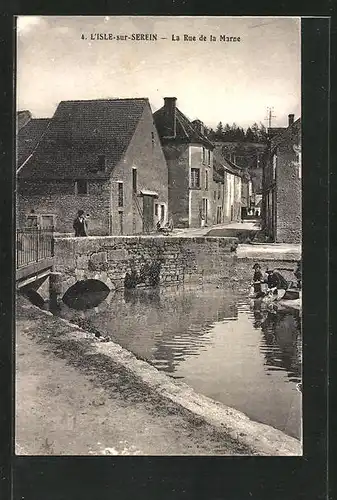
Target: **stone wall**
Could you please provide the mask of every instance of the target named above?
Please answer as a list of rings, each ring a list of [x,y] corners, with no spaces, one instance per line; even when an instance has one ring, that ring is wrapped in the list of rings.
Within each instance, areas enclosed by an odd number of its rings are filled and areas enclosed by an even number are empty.
[[[277,189],[276,200],[277,204],[276,221],[276,242],[295,243],[300,243],[302,238],[302,183],[300,173],[300,166],[295,152],[292,146],[298,144],[300,140],[299,136],[300,132],[299,126],[293,125],[288,137],[278,146],[277,180],[276,189]]]
[[[84,210],[85,214],[90,214],[88,232],[92,234],[102,235],[109,234],[110,186],[109,181],[88,181],[88,195],[75,195],[75,181],[67,180],[60,180],[40,181],[22,179],[18,185],[17,208],[17,224],[22,227],[26,225],[27,217],[33,209],[37,215],[55,215],[55,227],[57,232],[73,233],[73,222],[79,209]]]
[[[266,163],[264,168],[263,185],[263,212],[264,226],[267,231],[269,236],[277,243],[300,243],[302,238],[302,188],[301,159],[296,151],[301,146],[301,124],[299,119],[291,126],[290,126],[280,135],[275,136],[272,141],[266,157]],[[275,177],[273,174],[273,155],[276,155],[276,166]]]
[[[140,284],[145,286],[153,284],[172,285],[187,283],[200,283],[210,281],[215,281],[221,278],[226,280],[233,276],[233,267],[235,259],[236,238],[199,237],[179,237],[122,236],[118,237],[55,238],[55,265],[54,270],[62,273],[62,281],[63,293],[78,280],[89,279],[97,279],[105,283],[111,289],[124,287],[124,283],[127,273],[134,273],[141,278]]]

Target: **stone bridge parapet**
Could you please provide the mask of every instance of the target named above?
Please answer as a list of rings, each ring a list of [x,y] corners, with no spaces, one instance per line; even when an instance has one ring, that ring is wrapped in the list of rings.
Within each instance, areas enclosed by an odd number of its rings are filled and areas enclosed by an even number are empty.
[[[54,270],[62,274],[62,289],[63,293],[78,280],[95,279],[102,281],[111,289],[124,287],[126,276],[134,273],[139,279],[140,284],[149,285],[153,284],[168,285],[213,281],[220,277],[225,278],[230,276],[236,256],[237,239],[233,237],[193,237],[147,236],[93,236],[82,238],[56,238],[54,250],[55,259]]]

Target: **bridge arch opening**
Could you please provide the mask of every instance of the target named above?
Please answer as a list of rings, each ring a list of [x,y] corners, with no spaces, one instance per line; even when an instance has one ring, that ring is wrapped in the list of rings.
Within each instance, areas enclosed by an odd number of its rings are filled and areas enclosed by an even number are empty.
[[[90,309],[96,307],[105,300],[111,291],[107,285],[98,279],[88,279],[84,280],[79,280],[66,291],[61,300],[70,308],[80,310]]]

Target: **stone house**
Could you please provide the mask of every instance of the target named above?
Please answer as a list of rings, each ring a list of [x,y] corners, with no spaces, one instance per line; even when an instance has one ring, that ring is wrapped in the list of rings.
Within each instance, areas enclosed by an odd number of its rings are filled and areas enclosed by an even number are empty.
[[[269,144],[263,174],[262,210],[263,226],[271,241],[287,243],[300,243],[302,238],[302,176],[301,153],[301,119],[294,120],[294,115],[290,114],[288,118],[288,128],[269,129]]]
[[[72,222],[78,210],[82,209],[89,217],[89,235],[111,235],[147,233],[153,231],[157,221],[168,222],[168,170],[148,99],[144,98],[131,99],[109,99],[74,101],[62,101],[57,108],[54,115],[46,124],[44,132],[30,154],[22,150],[29,133],[24,126],[18,134],[18,200],[18,225],[25,225],[28,217],[48,217],[58,233],[73,233]]]
[[[218,150],[214,151],[213,164],[213,224],[219,224],[241,220],[242,179],[243,173],[239,167],[229,160],[224,158]]]
[[[199,120],[191,121],[176,107],[176,97],[165,97],[164,106],[154,113],[154,120],[157,127],[168,167],[168,189],[169,211],[176,227],[199,227],[203,225],[212,224],[213,216],[212,212],[213,202],[213,145],[205,136],[203,123]]]

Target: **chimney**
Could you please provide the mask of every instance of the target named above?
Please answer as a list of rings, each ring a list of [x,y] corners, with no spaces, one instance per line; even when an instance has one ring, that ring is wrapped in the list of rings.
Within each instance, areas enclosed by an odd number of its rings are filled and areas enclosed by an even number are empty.
[[[164,110],[166,121],[165,119],[166,124],[165,129],[165,136],[172,137],[176,137],[176,102],[177,98],[175,97],[165,97],[164,100]]]
[[[294,122],[294,114],[289,114],[288,117],[288,126],[291,126]]]
[[[192,122],[194,128],[199,134],[204,135],[205,135],[205,127],[202,121],[198,119]]]

